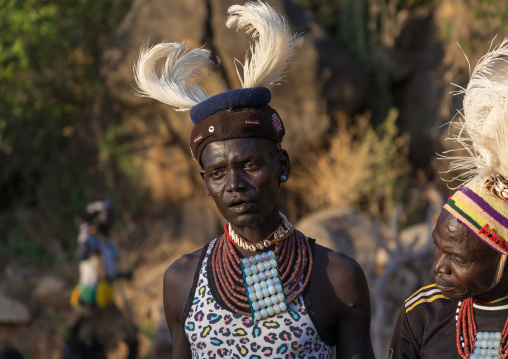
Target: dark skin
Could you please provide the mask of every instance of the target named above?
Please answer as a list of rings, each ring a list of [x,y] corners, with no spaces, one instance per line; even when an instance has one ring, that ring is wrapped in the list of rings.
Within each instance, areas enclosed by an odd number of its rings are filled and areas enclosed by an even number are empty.
[[[488,301],[503,297],[508,291],[508,276],[506,267],[499,283],[493,288],[489,289],[493,281],[501,255],[479,239],[447,211],[443,210],[439,217],[432,235],[434,240],[434,276],[437,288],[441,290],[444,295],[452,299],[462,299],[474,296],[482,300]]]
[[[267,237],[281,222],[279,215],[278,198],[281,176],[290,177],[290,161],[286,151],[277,149],[274,143],[268,140],[256,138],[246,138],[214,142],[207,145],[203,151],[201,172],[206,193],[213,198],[219,211],[241,236],[252,243],[257,242]],[[310,297],[319,322],[330,337],[335,339],[337,358],[374,358],[370,338],[370,301],[367,283],[363,271],[356,261],[342,254],[316,244],[314,254],[314,266],[310,283]],[[173,358],[191,358],[190,345],[185,334],[182,323],[182,316],[202,250],[200,249],[177,260],[165,271],[163,297],[166,318],[173,340]],[[251,256],[252,252],[237,248],[245,256]]]

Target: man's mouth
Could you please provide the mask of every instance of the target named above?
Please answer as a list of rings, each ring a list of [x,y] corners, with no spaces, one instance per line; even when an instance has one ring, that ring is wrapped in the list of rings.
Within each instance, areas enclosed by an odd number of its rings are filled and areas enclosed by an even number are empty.
[[[435,284],[436,282],[436,287],[443,292],[457,292],[457,288],[454,284],[447,281],[440,280],[439,277],[434,276]]]
[[[436,287],[442,291],[449,291],[451,290],[455,288],[451,286],[440,282],[436,282]]]
[[[253,203],[253,202],[247,199],[241,198],[236,198],[238,199],[233,199],[228,201],[227,203],[227,207],[232,211],[238,213],[242,213],[247,211],[252,207]]]

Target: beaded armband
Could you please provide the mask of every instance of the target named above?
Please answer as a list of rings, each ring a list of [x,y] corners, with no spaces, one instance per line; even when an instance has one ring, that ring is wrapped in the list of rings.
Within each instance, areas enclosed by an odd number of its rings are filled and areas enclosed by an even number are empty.
[[[278,265],[275,253],[271,250],[248,258],[243,258],[241,263],[245,286],[250,308],[254,319],[259,320],[284,312],[288,309],[284,289],[279,276]]]

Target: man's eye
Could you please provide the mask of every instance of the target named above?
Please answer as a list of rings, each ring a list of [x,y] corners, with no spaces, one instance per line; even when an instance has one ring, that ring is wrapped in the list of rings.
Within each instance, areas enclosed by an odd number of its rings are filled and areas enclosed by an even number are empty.
[[[249,162],[244,165],[244,168],[249,169],[255,169],[259,167],[257,163],[255,163]]]
[[[467,262],[464,258],[457,256],[455,256],[454,254],[453,259],[456,263],[462,264],[466,264]]]
[[[212,171],[209,175],[210,178],[215,179],[219,178],[223,175],[223,171],[215,170],[217,171]]]

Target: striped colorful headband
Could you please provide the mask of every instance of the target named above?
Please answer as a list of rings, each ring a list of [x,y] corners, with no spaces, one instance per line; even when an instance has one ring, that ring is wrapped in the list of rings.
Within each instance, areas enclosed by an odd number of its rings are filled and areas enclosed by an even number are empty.
[[[454,216],[481,240],[490,246],[495,250],[503,254],[508,255],[508,203],[494,194],[484,186],[482,182],[476,181],[472,181],[465,186],[459,189],[447,202],[443,207]]]

